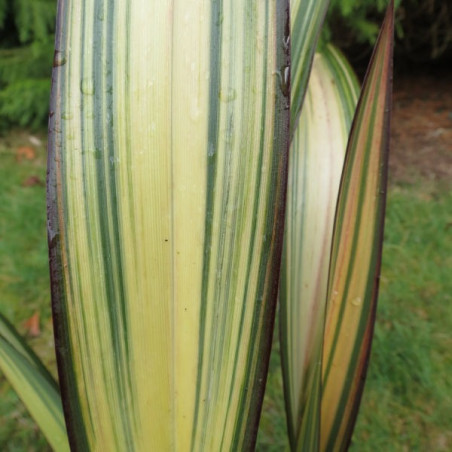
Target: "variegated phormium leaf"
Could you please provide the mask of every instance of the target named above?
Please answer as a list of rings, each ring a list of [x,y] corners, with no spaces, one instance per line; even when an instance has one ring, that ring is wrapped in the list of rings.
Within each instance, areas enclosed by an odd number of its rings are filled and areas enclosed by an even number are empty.
[[[69,445],[65,425],[61,400],[57,384],[53,378],[35,354],[18,334],[11,324],[0,314],[0,373],[6,377],[33,417],[55,452],[69,452]]]
[[[348,136],[358,96],[359,86],[353,71],[344,58],[334,47],[327,45],[315,56],[302,113],[298,121],[291,147],[284,245],[280,290],[281,313],[280,318],[281,352],[289,438],[292,450],[317,450],[320,431],[320,364],[322,353],[324,318],[331,240],[338,192]]]
[[[363,87],[351,131],[340,189],[334,231],[328,289],[322,370],[321,439],[321,450],[342,451],[348,447],[355,421],[363,388],[373,331],[381,258],[387,177],[389,140],[389,125],[392,84],[393,16],[393,3],[391,0]]]
[[[298,119],[301,112],[304,98],[309,78],[310,70],[322,24],[329,4],[329,0],[290,0],[291,14],[291,67],[292,71],[291,82],[291,140],[298,125]]]
[[[277,287],[284,215],[289,120],[288,1],[110,0],[59,0],[50,130],[48,195],[52,290],[58,363],[70,440],[73,451],[221,451],[253,449],[266,377]]]

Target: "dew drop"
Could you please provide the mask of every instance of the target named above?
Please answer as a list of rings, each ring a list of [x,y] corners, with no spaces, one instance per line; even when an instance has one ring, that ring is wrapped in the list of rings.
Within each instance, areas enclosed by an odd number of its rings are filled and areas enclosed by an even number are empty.
[[[109,159],[111,166],[114,167],[118,165],[120,161],[119,157],[110,156]]]
[[[73,116],[72,112],[68,111],[66,111],[62,113],[62,119],[66,120],[70,120],[74,117]]]
[[[191,120],[196,121],[199,119],[201,111],[200,112],[199,104],[197,100],[196,100],[192,102],[190,109],[190,116]]]
[[[62,66],[67,62],[66,56],[64,51],[55,50],[53,63],[53,67],[57,67]]]
[[[287,51],[289,50],[290,42],[290,35],[283,37],[283,47],[285,51]]]
[[[284,70],[283,81],[285,85],[288,85],[290,81],[290,73],[289,66],[288,66],[284,68]]]
[[[48,219],[47,222],[47,228],[48,240],[50,248],[54,247],[58,241],[59,235],[58,231],[53,229],[51,222]]]
[[[289,66],[284,66],[286,67],[281,68],[281,71],[277,71],[273,73],[278,79],[280,89],[282,93],[285,97],[289,97],[290,93],[290,70]]]
[[[57,245],[59,238],[59,233],[55,231],[51,228],[49,228],[48,231],[48,236],[49,248],[53,248]]]
[[[233,143],[234,133],[233,135],[233,130],[230,128],[229,128],[225,130],[223,136],[224,136],[224,140],[226,144],[230,145]]]
[[[332,293],[331,300],[333,303],[337,303],[337,301],[338,291],[336,290],[335,289]]]
[[[234,88],[228,87],[230,88],[222,89],[220,92],[220,100],[227,103],[227,102],[231,102],[235,100],[237,96],[236,90]]]
[[[100,160],[102,158],[102,154],[101,150],[97,149],[92,149],[90,152],[96,160]]]
[[[360,306],[362,302],[362,298],[361,297],[357,297],[355,298],[351,301],[351,304],[356,307]]]
[[[219,13],[216,22],[215,20],[215,25],[218,26],[219,26],[223,23],[224,17],[223,13]]]
[[[82,79],[80,87],[83,94],[88,95],[93,95],[95,91],[94,86],[94,84],[92,78],[86,78]]]
[[[213,143],[209,143],[208,148],[208,157],[213,157],[215,154],[215,147]]]

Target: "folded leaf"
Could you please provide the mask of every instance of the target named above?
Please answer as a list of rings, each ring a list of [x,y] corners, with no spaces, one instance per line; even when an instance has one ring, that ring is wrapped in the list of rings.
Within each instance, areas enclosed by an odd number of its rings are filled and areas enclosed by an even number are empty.
[[[69,445],[65,427],[62,405],[57,384],[39,359],[18,334],[10,323],[0,314],[0,370],[6,377],[25,405],[45,436],[55,452],[62,452],[69,451]]]
[[[291,67],[292,71],[291,82],[291,138],[297,127],[309,78],[310,70],[322,24],[329,4],[329,0],[290,0],[291,12]]]
[[[59,369],[71,446],[80,451],[247,450],[253,448],[266,377],[279,270],[283,226],[289,122],[287,24],[287,1],[201,1],[88,0],[59,2],[49,150],[49,234],[53,300]]]
[[[347,450],[355,420],[363,387],[373,331],[381,257],[387,177],[389,136],[389,117],[392,81],[393,17],[393,4],[391,0],[363,87],[351,131],[340,189],[333,240],[328,290],[322,374],[323,380],[321,438],[321,450]]]
[[[281,313],[280,318],[281,353],[289,435],[292,450],[315,450],[318,446],[320,427],[320,365],[322,353],[324,318],[331,241],[337,197],[349,131],[358,96],[359,86],[353,71],[343,56],[333,47],[328,45],[315,55],[303,109],[297,125],[291,147],[284,245],[280,290]]]

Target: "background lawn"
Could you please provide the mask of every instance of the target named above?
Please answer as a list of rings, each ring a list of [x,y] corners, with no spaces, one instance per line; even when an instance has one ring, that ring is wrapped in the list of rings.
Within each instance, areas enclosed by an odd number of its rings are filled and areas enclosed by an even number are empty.
[[[452,93],[445,95],[440,82],[423,78],[411,86],[412,81],[404,81],[397,85],[394,100],[393,152],[391,163],[392,174],[388,199],[384,254],[377,322],[368,378],[352,446],[352,451],[452,451],[452,144]],[[0,311],[13,322],[55,374],[47,260],[45,190],[45,133],[31,135],[24,131],[11,131],[0,138]],[[4,378],[0,374],[0,451],[46,451],[51,449]],[[286,445],[282,382],[279,366],[278,344],[275,340],[257,450],[262,451],[283,451]]]

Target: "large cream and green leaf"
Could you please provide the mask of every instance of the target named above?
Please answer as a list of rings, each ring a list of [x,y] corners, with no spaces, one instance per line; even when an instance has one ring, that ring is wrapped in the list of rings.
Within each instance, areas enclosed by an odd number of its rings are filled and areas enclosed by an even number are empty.
[[[288,21],[287,1],[95,0],[60,0],[54,72],[49,162],[49,237],[58,362],[70,440],[75,451],[243,450],[253,447],[265,383],[279,270],[285,192],[289,118]]]

